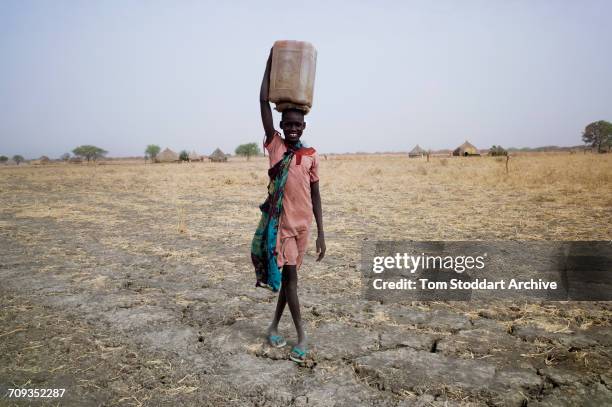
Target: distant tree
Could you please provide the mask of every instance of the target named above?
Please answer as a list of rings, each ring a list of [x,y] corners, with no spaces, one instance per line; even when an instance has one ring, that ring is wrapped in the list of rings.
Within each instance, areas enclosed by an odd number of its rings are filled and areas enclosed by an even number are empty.
[[[494,156],[506,156],[508,155],[508,151],[506,150],[501,146],[499,146],[493,145],[489,151],[489,155]]]
[[[585,143],[591,145],[591,147],[596,148],[598,152],[604,152],[607,147],[608,153],[612,145],[612,123],[602,120],[588,124],[583,132],[582,138]]]
[[[259,155],[260,151],[259,147],[257,143],[247,143],[249,144],[244,144],[240,145],[235,149],[235,153],[238,155],[242,156],[246,156],[247,160],[249,160],[251,156]]]
[[[158,155],[160,151],[160,147],[157,145],[151,144],[146,147],[145,154],[145,159],[150,158],[151,160],[155,160],[156,156]]]
[[[0,157],[0,162],[4,163],[8,161],[8,157],[3,155],[1,156]]]
[[[88,162],[93,161],[95,162],[98,158],[103,157],[107,152],[107,151],[95,146],[91,145],[83,145],[76,148],[72,151],[75,156],[85,158]]]
[[[179,160],[182,161],[189,161],[189,154],[186,150],[182,150],[179,154]]]
[[[70,153],[65,153],[61,155],[60,159],[63,161],[67,162],[70,158]]]
[[[12,160],[16,162],[17,165],[24,161],[24,157],[20,155],[14,155],[12,158]]]

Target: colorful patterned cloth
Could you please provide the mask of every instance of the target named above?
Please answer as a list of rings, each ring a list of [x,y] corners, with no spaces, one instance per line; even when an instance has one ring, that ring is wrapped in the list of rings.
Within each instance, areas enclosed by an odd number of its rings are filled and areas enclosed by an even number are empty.
[[[266,200],[260,207],[262,213],[261,218],[253,238],[251,248],[251,257],[255,270],[257,282],[255,287],[264,287],[276,292],[280,289],[281,281],[281,275],[277,261],[277,255],[276,250],[279,219],[282,212],[283,194],[291,162],[297,150],[302,149],[302,145],[299,141],[297,144],[288,148],[282,159],[267,171],[270,179],[268,186],[268,196]]]

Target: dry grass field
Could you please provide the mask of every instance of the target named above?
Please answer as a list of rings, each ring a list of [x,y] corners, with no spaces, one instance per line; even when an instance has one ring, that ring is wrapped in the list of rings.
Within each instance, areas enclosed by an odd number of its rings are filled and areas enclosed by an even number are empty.
[[[327,252],[324,262],[315,263],[313,240],[300,273],[300,296],[312,350],[305,368],[287,360],[288,349],[273,349],[266,345],[264,333],[274,310],[275,296],[269,291],[254,288],[254,275],[249,256],[250,242],[266,192],[267,158],[232,159],[227,163],[20,166],[0,168],[0,388],[67,388],[63,399],[36,400],[43,405],[117,405],[124,406],[193,405],[400,406],[507,405],[512,406],[603,405],[612,403],[612,309],[609,303],[434,303],[378,304],[362,298],[359,265],[363,240],[612,240],[612,155],[552,154],[522,154],[511,158],[507,175],[504,160],[489,157],[410,159],[396,155],[330,156],[321,162],[321,184]],[[281,333],[294,340],[288,309]],[[0,405],[27,405],[11,399],[0,399]]]

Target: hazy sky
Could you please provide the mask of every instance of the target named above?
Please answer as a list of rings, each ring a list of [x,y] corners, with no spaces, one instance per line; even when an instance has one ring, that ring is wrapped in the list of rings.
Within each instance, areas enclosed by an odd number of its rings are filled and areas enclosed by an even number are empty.
[[[313,109],[308,116],[303,140],[321,152],[406,151],[416,144],[435,149],[456,147],[467,138],[478,147],[502,146],[579,145],[581,131],[591,120],[612,120],[612,33],[610,25],[611,1],[297,1],[293,2],[235,1],[1,1],[0,6],[0,154],[56,157],[80,144],[93,144],[106,149],[111,156],[142,155],[147,143],[208,154],[217,146],[231,153],[239,143],[261,142],[263,135],[259,112],[258,92],[269,49],[276,39],[308,40],[319,50]],[[275,112],[276,126],[281,116]]]

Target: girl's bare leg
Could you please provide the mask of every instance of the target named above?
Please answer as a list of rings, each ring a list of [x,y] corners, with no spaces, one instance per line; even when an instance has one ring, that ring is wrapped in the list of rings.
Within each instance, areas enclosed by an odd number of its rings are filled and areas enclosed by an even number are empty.
[[[284,288],[284,283],[280,288],[275,313],[272,322],[268,330],[268,336],[278,335],[278,325],[282,316],[286,303],[287,303]]]
[[[297,333],[298,341],[296,347],[302,350],[305,350],[306,342],[306,335],[303,327],[303,323],[301,317],[299,301],[297,291],[297,282],[298,284],[297,270],[295,265],[286,265],[283,267],[282,280],[282,285],[285,295],[286,301],[288,304]]]

